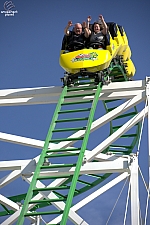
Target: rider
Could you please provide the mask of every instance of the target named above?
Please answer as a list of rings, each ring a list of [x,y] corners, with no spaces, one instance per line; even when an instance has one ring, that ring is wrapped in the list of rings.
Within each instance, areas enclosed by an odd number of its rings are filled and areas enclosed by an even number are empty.
[[[107,25],[102,15],[101,16],[100,14],[99,19],[96,23],[95,21],[92,27],[92,31],[89,29],[87,29],[87,32],[90,39],[89,43],[89,47],[91,47],[99,49],[104,49],[105,45],[105,36],[108,30]],[[91,21],[91,17],[89,16],[87,19],[87,26],[89,26],[89,22]]]
[[[68,23],[64,31],[65,34],[68,38],[68,43],[67,50],[72,51],[77,50],[85,48],[84,47],[85,42],[89,35],[87,30],[86,27],[86,22],[84,21],[82,25],[80,23],[76,23],[74,26],[73,31],[70,31],[69,28],[73,25],[72,22],[73,21],[68,21]]]

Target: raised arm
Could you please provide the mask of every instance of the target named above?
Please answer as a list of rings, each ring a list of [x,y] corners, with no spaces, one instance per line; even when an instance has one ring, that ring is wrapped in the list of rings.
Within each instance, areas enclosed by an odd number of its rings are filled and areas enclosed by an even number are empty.
[[[103,27],[102,33],[105,35],[107,33],[108,29],[107,25],[102,15],[100,15],[99,18],[99,20],[101,20]]]
[[[69,36],[69,28],[73,25],[72,22],[73,21],[68,21],[68,23],[64,30],[64,34],[68,36]]]
[[[88,38],[91,33],[91,32],[89,28],[89,22],[91,21],[91,17],[89,16],[88,15],[87,22],[88,23],[84,22],[83,22],[82,26],[83,26],[85,34],[85,37]]]

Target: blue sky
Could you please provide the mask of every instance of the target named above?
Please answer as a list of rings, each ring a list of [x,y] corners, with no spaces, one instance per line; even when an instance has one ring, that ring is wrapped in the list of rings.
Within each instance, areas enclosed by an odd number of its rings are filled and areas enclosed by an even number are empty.
[[[64,29],[70,19],[73,23],[85,21],[88,15],[92,16],[94,22],[101,13],[104,17],[106,22],[115,22],[123,26],[128,37],[129,43],[132,53],[132,59],[136,68],[135,80],[144,80],[146,76],[150,76],[149,69],[149,61],[150,45],[149,43],[150,31],[149,27],[150,15],[149,11],[150,7],[150,1],[131,0],[121,1],[115,0],[95,1],[84,0],[80,1],[66,0],[32,0],[28,1],[18,0],[14,0],[13,2],[18,13],[10,17],[6,17],[1,12],[0,17],[0,27],[1,31],[0,40],[0,75],[0,89],[9,89],[30,87],[57,86],[61,85],[60,79],[63,75],[64,71],[59,65],[59,56]],[[0,131],[37,139],[44,140],[56,105],[37,105],[33,106],[0,107]],[[79,214],[85,218],[89,224],[96,225],[105,224],[117,196],[115,189],[112,189],[110,199],[105,192],[101,200],[97,199],[84,208],[79,211]],[[1,151],[0,160],[26,159],[34,157],[41,152],[36,149],[13,145],[8,143],[0,142],[0,147]],[[144,166],[147,157],[145,149],[147,148],[147,126],[145,122],[141,146],[143,151],[140,160],[143,171],[147,174],[148,168]],[[123,207],[117,209],[118,215],[121,214],[121,216],[114,216],[111,221],[111,225],[122,224],[122,215]],[[2,194],[11,195],[15,194],[12,190],[15,186],[15,182],[12,186],[2,189]],[[16,189],[16,194],[20,194],[26,190],[28,185],[23,182],[20,190]],[[0,11],[4,10],[3,5],[6,1],[0,0]],[[121,190],[122,183],[117,187]]]

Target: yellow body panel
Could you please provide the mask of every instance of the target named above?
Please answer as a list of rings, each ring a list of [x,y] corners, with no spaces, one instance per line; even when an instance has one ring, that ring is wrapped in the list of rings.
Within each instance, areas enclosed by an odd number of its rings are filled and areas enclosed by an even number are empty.
[[[113,57],[115,57],[117,54],[119,50],[120,47],[122,47],[118,45],[115,39],[114,41],[111,36],[110,34],[110,45],[106,46],[106,50],[108,50],[112,56]]]
[[[123,61],[126,61],[130,59],[131,55],[131,51],[129,46],[128,45],[125,51],[124,51],[122,55],[123,59]]]
[[[123,29],[123,37],[119,31],[118,29],[117,36],[117,37],[121,46],[120,51],[119,49],[118,55],[123,55],[123,54],[126,50],[128,46],[128,40],[125,32]]]
[[[101,70],[108,67],[112,58],[112,56],[108,50],[87,49],[86,49],[82,49],[82,50],[75,51],[67,53],[64,53],[64,51],[61,52],[60,59],[60,63],[61,67],[65,70],[70,73],[76,73],[80,71],[80,69],[84,68],[88,70],[89,71],[96,71]]]
[[[125,31],[123,31],[123,36],[122,37],[124,44],[124,45],[128,46],[128,39],[126,35]]]
[[[127,76],[130,77],[134,76],[136,69],[135,71],[135,67],[131,59],[130,58],[127,62],[126,60],[126,68]]]

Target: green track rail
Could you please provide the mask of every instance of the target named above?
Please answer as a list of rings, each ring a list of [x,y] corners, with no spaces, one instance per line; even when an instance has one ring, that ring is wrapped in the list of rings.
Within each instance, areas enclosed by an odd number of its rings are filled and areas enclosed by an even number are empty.
[[[58,103],[49,129],[41,155],[38,163],[31,183],[27,194],[24,194],[10,197],[8,198],[15,202],[20,202],[24,201],[24,203],[17,225],[23,225],[25,217],[32,216],[43,215],[62,214],[62,220],[60,224],[63,225],[67,223],[68,215],[70,209],[74,198],[99,184],[109,177],[111,174],[96,175],[88,174],[83,176],[79,176],[80,171],[84,158],[84,153],[87,146],[91,126],[94,119],[94,115],[100,92],[102,88],[102,84],[100,83],[96,85],[93,81],[85,78],[79,78],[74,87],[64,87]],[[140,123],[137,123],[131,132],[120,137],[118,141],[103,151],[103,153],[111,152],[121,154],[130,154],[134,148],[139,137],[140,127]],[[119,82],[128,80],[124,67],[120,63],[112,62],[109,69],[109,77],[112,78],[112,82]],[[129,112],[121,115],[110,122],[110,135],[123,125],[122,118],[129,119],[137,113],[136,106]],[[63,169],[70,168],[75,167],[74,175],[50,176],[40,176],[40,173],[45,170],[54,169]],[[37,188],[36,185],[38,180],[53,182],[60,179],[65,179],[58,187],[53,187]],[[44,192],[47,191],[51,191],[55,194],[56,198],[45,198],[42,200],[33,201],[32,198],[40,191]],[[53,202],[65,202],[65,209],[52,210],[44,212],[43,209],[41,212],[38,210],[48,206],[52,206]],[[106,112],[109,112],[120,104],[120,100],[103,101]],[[78,143],[78,146],[73,148],[67,144],[63,147],[56,149],[49,149],[48,147],[50,143],[55,143],[60,144],[69,142]],[[67,137],[68,132],[76,132],[80,130],[85,130],[85,133],[84,137],[77,138],[73,137],[68,139]],[[2,205],[4,210],[0,212],[0,216],[12,215],[15,212]],[[93,100],[79,100],[77,99],[85,96],[93,96]],[[27,211],[30,204],[35,204],[29,212]],[[91,178],[90,182],[85,180],[85,176]],[[104,79],[107,80],[107,70]],[[83,187],[76,187],[81,183]],[[48,164],[50,160],[53,164]],[[85,92],[87,94],[80,94]],[[90,86],[84,86],[88,84]],[[128,143],[126,140],[128,137]],[[72,126],[73,124],[77,125]]]

